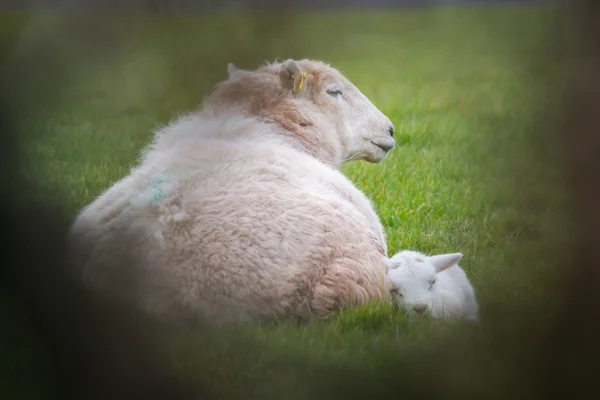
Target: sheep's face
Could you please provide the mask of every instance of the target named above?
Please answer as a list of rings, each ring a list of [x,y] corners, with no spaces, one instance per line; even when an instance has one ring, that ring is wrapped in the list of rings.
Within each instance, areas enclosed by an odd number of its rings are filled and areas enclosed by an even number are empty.
[[[244,109],[249,112],[275,122],[287,131],[292,133],[307,150],[318,158],[338,165],[344,162],[354,160],[364,160],[375,163],[382,162],[395,145],[393,124],[366,96],[337,70],[322,62],[309,60],[288,60],[282,63],[269,64],[254,71],[241,70],[230,64],[228,70],[230,78],[219,85],[211,100],[221,108],[225,103],[230,110],[233,103],[237,107],[233,110]]]
[[[312,74],[313,83],[308,76],[307,89],[310,100],[315,107],[315,112],[318,117],[314,119],[317,129],[330,129],[341,145],[343,161],[362,160],[374,163],[379,163],[385,159],[389,151],[395,147],[394,132],[394,127],[391,121],[354,85],[339,72],[330,66]]]
[[[411,315],[428,315],[432,312],[438,274],[459,262],[462,257],[461,253],[446,254],[431,256],[427,256],[421,253],[413,251],[401,251],[388,260],[388,266],[387,275],[392,285],[391,293],[397,305],[401,307]]]

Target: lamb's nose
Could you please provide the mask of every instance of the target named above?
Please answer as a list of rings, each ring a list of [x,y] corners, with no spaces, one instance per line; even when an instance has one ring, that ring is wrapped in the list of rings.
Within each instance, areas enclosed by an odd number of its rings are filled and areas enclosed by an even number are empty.
[[[426,311],[427,307],[425,304],[421,303],[414,305],[413,309],[416,313],[421,314],[425,311]]]
[[[390,126],[388,130],[389,133],[392,138],[393,136],[395,131],[394,126]]]

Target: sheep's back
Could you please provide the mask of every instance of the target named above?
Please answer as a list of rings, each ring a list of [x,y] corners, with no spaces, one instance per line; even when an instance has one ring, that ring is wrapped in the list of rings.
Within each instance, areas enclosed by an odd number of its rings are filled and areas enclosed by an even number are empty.
[[[385,245],[379,220],[361,192],[342,174],[313,158],[266,136],[264,140],[208,140],[203,146],[185,150],[174,148],[150,157],[127,177],[109,189],[81,212],[72,235],[88,245],[82,259],[89,278],[100,287],[113,288],[128,274],[135,277],[135,291],[123,285],[120,290],[142,303],[142,308],[168,315],[183,310],[221,319],[289,313],[316,295],[324,298],[314,302],[321,304],[343,291],[365,300],[378,294],[385,276]],[[132,273],[131,265],[141,266]]]
[[[210,298],[203,306],[204,310],[243,310],[253,314],[284,311],[297,289],[298,282],[307,282],[302,278],[318,279],[315,269],[324,268],[341,259],[354,259],[356,279],[366,284],[371,280],[381,289],[384,272],[385,244],[376,230],[372,229],[369,217],[343,196],[338,189],[357,191],[351,183],[309,157],[290,150],[256,146],[235,158],[230,158],[214,167],[209,175],[203,172],[203,180],[194,180],[195,174],[190,172],[187,179],[182,181],[172,197],[162,205],[164,225],[161,230],[163,245],[170,255],[169,270],[181,280],[190,304]],[[336,185],[331,185],[331,179],[336,179]]]

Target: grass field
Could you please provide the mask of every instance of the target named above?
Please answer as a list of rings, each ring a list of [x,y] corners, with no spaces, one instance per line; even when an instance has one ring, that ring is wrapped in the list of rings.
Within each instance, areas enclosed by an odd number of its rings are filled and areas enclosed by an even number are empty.
[[[182,375],[207,385],[224,397],[304,398],[330,390],[321,385],[333,375],[344,377],[344,394],[382,394],[387,382],[394,382],[394,368],[414,368],[414,380],[404,385],[445,381],[473,395],[507,393],[518,388],[502,386],[513,371],[505,367],[518,356],[503,349],[501,338],[509,338],[514,325],[485,322],[535,310],[547,303],[553,268],[560,260],[565,199],[561,190],[559,165],[547,161],[553,157],[550,139],[535,142],[530,130],[540,130],[540,114],[551,129],[555,94],[549,84],[558,67],[550,60],[546,40],[560,12],[553,8],[497,8],[424,10],[396,13],[343,13],[246,16],[182,17],[133,17],[124,18],[31,16],[31,26],[21,25],[25,17],[12,14],[0,15],[4,58],[19,89],[14,101],[23,111],[24,150],[28,178],[40,184],[40,193],[60,204],[70,216],[126,173],[158,124],[197,106],[216,81],[225,78],[228,61],[249,69],[266,60],[307,57],[325,60],[341,70],[396,124],[398,146],[382,164],[350,163],[342,169],[372,200],[387,231],[390,254],[404,248],[430,253],[463,252],[462,264],[477,290],[484,322],[481,328],[408,318],[382,305],[347,311],[333,321],[300,327],[288,322],[237,327],[207,334],[191,331],[173,333],[166,345],[168,358]],[[30,398],[43,371],[32,366],[37,354],[16,331],[2,333],[13,342],[14,362],[4,375],[15,397]],[[99,27],[112,27],[117,41],[93,47],[91,37],[63,33],[61,21],[87,34]],[[17,54],[38,39],[47,53],[42,63]],[[421,378],[422,371],[431,371],[432,380]],[[443,358],[434,356],[439,349],[448,349]],[[57,71],[60,66],[69,66],[68,72]],[[372,382],[381,375],[381,386]],[[15,41],[20,26],[23,36]]]

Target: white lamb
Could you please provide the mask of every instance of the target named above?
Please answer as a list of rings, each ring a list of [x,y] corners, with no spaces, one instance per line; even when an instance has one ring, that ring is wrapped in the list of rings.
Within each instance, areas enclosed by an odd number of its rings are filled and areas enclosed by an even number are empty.
[[[81,267],[84,279],[96,288],[133,296],[143,309],[166,316],[192,313],[217,320],[288,315],[326,317],[343,307],[379,299],[391,299],[386,274],[387,249],[383,227],[368,198],[338,170],[345,161],[358,160],[380,163],[395,145],[392,123],[339,71],[317,60],[288,60],[282,63],[268,64],[250,72],[228,65],[229,78],[219,84],[204,102],[203,109],[177,119],[158,131],[136,168],[83,209],[74,222],[70,235],[75,264]],[[132,265],[138,265],[136,287],[119,287],[133,271]]]
[[[391,293],[396,299],[397,304],[412,315],[430,315],[436,318],[464,318],[470,320],[478,320],[478,304],[475,296],[475,292],[465,273],[457,264],[463,256],[461,253],[456,253],[427,256],[417,251],[401,251],[389,259],[387,275],[393,287]]]

